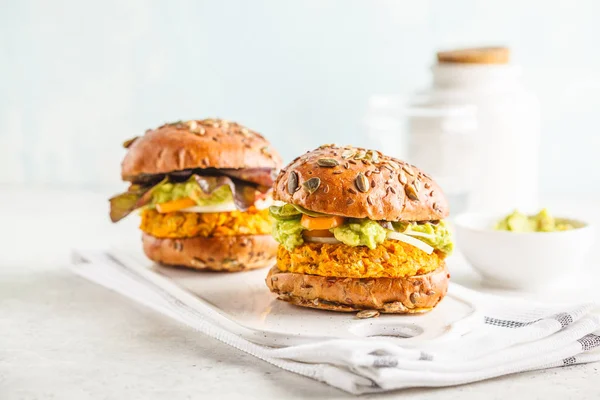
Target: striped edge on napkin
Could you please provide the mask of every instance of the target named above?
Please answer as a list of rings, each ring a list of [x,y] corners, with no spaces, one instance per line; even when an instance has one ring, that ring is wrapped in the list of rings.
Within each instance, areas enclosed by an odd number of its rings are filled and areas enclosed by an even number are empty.
[[[600,361],[600,317],[598,305],[593,303],[558,305],[537,304],[501,297],[482,294],[452,283],[449,291],[470,299],[482,309],[485,323],[476,330],[449,340],[424,342],[417,347],[405,348],[398,344],[373,338],[355,339],[314,340],[305,344],[285,347],[271,347],[253,342],[232,331],[232,320],[224,321],[224,317],[205,305],[202,301],[155,272],[132,262],[125,262],[106,251],[78,250],[73,253],[72,270],[78,275],[115,291],[222,342],[281,368],[325,383],[353,394],[380,392],[413,387],[437,387],[459,385],[519,372]]]

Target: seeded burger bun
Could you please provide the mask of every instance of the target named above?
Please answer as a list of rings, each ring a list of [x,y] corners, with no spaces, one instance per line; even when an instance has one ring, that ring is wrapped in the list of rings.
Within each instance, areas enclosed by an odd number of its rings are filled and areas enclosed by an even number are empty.
[[[264,168],[279,169],[282,163],[279,154],[263,136],[237,123],[220,120],[206,119],[166,124],[154,130],[149,130],[141,137],[134,138],[124,143],[128,151],[122,163],[122,179],[126,181],[137,181],[149,175],[166,174],[177,171],[200,168],[235,169]]]
[[[142,185],[155,184],[160,181],[182,182],[196,175],[226,179],[232,190],[255,188],[263,191],[263,196],[271,197],[270,188],[281,163],[280,155],[263,136],[237,123],[218,119],[206,119],[175,122],[163,125],[156,129],[146,131],[143,136],[130,139],[123,144],[128,150],[122,164],[122,179],[132,183],[132,188]],[[227,271],[239,271],[265,267],[274,264],[277,246],[269,232],[258,234],[248,234],[238,226],[244,223],[243,215],[236,220],[221,218],[231,223],[230,230],[240,230],[232,234],[213,234],[220,229],[219,223],[210,222],[210,232],[190,237],[184,213],[173,213],[168,223],[173,232],[169,232],[169,236],[183,232],[182,237],[156,237],[144,230],[142,238],[144,252],[152,260],[160,263],[202,270]],[[142,228],[152,223],[142,224]],[[246,185],[237,187],[239,183]]]
[[[429,273],[421,275],[409,276],[403,279],[385,278],[365,278],[361,279],[351,278],[326,277],[313,275],[282,272],[275,266],[270,270],[266,280],[267,284],[271,291],[279,294],[278,298],[296,305],[327,310],[349,312],[361,310],[377,310],[384,313],[419,313],[428,311],[435,307],[445,296],[448,286],[448,272],[445,265]]]
[[[340,244],[303,243],[303,250],[289,251],[280,246],[277,265],[271,269],[266,279],[267,286],[282,300],[301,306],[338,311],[376,310],[385,313],[419,313],[429,311],[441,301],[447,292],[449,276],[444,260],[445,255],[436,251],[429,256],[420,250],[403,243],[388,240],[374,250],[363,246],[352,247]],[[415,223],[435,222],[446,218],[449,213],[448,203],[441,189],[430,176],[414,166],[376,151],[346,146],[324,145],[297,158],[281,170],[274,184],[274,199],[320,213],[358,219],[366,218],[377,222],[407,221]],[[289,271],[307,254],[313,259],[304,266],[301,273]],[[405,265],[410,265],[413,272],[402,272]]]
[[[323,147],[297,158],[282,170],[275,182],[273,199],[301,206],[312,211],[328,214],[357,218],[394,221],[401,220],[414,221],[437,220],[447,217],[449,211],[447,202],[441,189],[429,176],[417,168],[404,162],[370,150],[360,149],[347,149],[331,147]]]
[[[154,261],[169,265],[186,266],[194,269],[233,272],[266,267],[274,264],[277,244],[270,235],[249,235],[209,237],[196,237],[176,239],[161,239],[143,232],[143,249],[147,256]]]

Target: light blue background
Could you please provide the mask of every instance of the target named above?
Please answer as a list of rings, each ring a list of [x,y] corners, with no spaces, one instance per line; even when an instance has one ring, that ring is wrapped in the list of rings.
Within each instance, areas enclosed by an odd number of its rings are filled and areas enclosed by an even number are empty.
[[[118,183],[122,140],[169,120],[218,116],[244,123],[268,136],[288,161],[297,153],[327,142],[368,144],[362,123],[370,94],[406,94],[429,84],[429,69],[437,49],[463,45],[506,44],[512,47],[515,60],[525,68],[524,82],[541,98],[543,123],[541,186],[543,192],[582,194],[600,191],[600,137],[598,125],[600,106],[600,1],[438,1],[330,0],[298,1],[279,0],[173,1],[82,1],[0,1],[0,183],[47,184],[65,186],[92,186]]]

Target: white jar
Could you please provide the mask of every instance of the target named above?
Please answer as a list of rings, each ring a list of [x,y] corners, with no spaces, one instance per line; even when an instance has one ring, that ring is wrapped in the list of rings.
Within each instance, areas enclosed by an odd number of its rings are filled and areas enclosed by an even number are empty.
[[[502,212],[515,208],[530,210],[538,207],[538,170],[540,127],[540,107],[536,96],[524,88],[519,79],[521,70],[516,66],[508,64],[467,64],[441,63],[433,66],[433,83],[430,88],[416,94],[410,103],[421,108],[459,107],[470,106],[475,108],[476,122],[473,146],[465,147],[462,154],[456,155],[472,161],[472,174],[468,185],[470,189],[467,209],[471,211]],[[425,133],[416,122],[420,117],[409,113],[408,136],[410,142],[423,141]],[[430,142],[430,146],[444,146],[443,141]],[[443,189],[451,194],[456,188],[450,185]],[[436,157],[437,150],[432,150],[431,157]],[[452,175],[452,170],[439,173]],[[449,170],[453,166],[445,165]],[[411,159],[410,148],[408,158]]]
[[[415,104],[405,109],[407,119],[407,160],[433,176],[435,180],[444,190],[454,215],[468,210],[473,185],[472,172],[477,164],[476,156],[475,137],[477,124],[476,119],[476,107],[467,105],[450,105]]]

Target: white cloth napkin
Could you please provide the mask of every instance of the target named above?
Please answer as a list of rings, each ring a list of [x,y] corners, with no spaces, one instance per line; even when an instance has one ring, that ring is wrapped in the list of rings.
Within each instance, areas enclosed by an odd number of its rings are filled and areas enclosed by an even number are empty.
[[[172,282],[151,270],[116,258],[107,252],[101,251],[74,251],[73,271],[79,275],[122,294],[207,335],[283,369],[321,381],[348,392],[356,394],[387,391],[413,387],[436,387],[463,384],[518,372],[600,361],[600,313],[597,305],[592,303],[560,305],[546,305],[481,294],[452,283],[449,290],[473,301],[483,310],[485,321],[479,329],[456,338],[440,341],[433,340],[408,349],[385,340],[372,338],[345,340],[314,340],[305,344],[283,347],[269,347],[247,339],[248,335],[239,335],[241,327]]]

